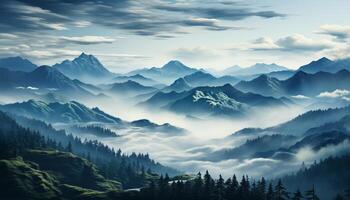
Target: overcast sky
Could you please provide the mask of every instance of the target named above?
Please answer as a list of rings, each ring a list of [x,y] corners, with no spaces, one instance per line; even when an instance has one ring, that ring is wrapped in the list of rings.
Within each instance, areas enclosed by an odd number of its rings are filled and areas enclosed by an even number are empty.
[[[253,0],[241,1],[157,0],[52,0],[43,1],[39,0],[4,0],[0,6],[0,57],[19,55],[29,59],[38,64],[47,64],[51,65],[66,59],[72,59],[82,52],[95,55],[112,71],[123,72],[141,67],[160,66],[170,60],[177,59],[192,67],[211,68],[219,70],[235,65],[248,66],[258,62],[275,63],[292,68],[296,68],[303,64],[324,56],[334,59],[350,56],[350,11],[350,0]]]

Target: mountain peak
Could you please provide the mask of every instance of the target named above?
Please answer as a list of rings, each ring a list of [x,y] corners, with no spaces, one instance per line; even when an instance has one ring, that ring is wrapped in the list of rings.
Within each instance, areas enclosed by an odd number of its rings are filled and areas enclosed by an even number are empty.
[[[87,54],[83,52],[76,58],[92,58],[93,57],[94,59],[94,56],[90,54]]]
[[[188,69],[188,67],[184,65],[184,64],[177,60],[172,60],[170,61],[162,67],[162,69],[175,70],[175,71],[178,70]]]
[[[64,74],[72,79],[80,79],[84,81],[88,82],[91,80],[98,81],[101,79],[98,77],[108,77],[108,78],[113,76],[111,72],[110,72],[101,64],[97,58],[92,55],[89,55],[85,53],[81,53],[79,57],[77,57],[73,60],[66,60],[59,64],[55,64],[53,67],[57,69]]]
[[[321,59],[317,60],[317,62],[332,62],[332,60],[331,60],[326,57],[322,57]]]

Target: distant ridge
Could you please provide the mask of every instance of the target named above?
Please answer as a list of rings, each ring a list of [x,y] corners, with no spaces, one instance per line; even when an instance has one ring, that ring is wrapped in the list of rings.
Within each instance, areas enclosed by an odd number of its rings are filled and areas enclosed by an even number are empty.
[[[0,68],[5,68],[12,71],[17,71],[30,72],[36,69],[37,67],[38,66],[34,64],[28,60],[23,58],[19,56],[15,57],[11,57],[1,58],[0,61]]]

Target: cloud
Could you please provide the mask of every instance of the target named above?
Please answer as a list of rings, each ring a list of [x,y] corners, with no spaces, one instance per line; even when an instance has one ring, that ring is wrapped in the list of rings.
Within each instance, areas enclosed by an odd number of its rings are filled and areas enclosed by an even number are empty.
[[[66,28],[64,25],[64,23],[69,21],[69,18],[61,14],[52,12],[52,11],[36,6],[31,5],[23,2],[15,1],[10,1],[6,0],[0,4],[0,28],[1,32],[11,33],[16,32],[32,32],[46,30],[65,30]]]
[[[197,47],[193,48],[180,48],[176,49],[171,52],[170,53],[171,56],[177,58],[177,59],[181,59],[189,61],[203,61],[214,60],[218,58],[219,56],[219,54],[218,54],[213,50],[202,47]]]
[[[318,97],[323,98],[338,98],[348,101],[350,101],[350,92],[349,90],[345,90],[337,89],[332,92],[324,92],[319,94]]]
[[[108,43],[112,43],[116,40],[113,38],[101,36],[88,36],[72,37],[62,36],[61,35],[60,40],[65,41],[72,43],[83,45],[98,44]]]
[[[316,40],[308,38],[303,35],[299,34],[294,34],[294,35],[283,37],[276,40],[274,40],[270,38],[260,38],[256,40],[251,44],[249,48],[252,50],[259,51],[266,51],[270,50],[287,51],[297,52],[304,51],[320,51],[331,47],[334,45],[330,42],[325,40]]]
[[[350,26],[335,25],[325,24],[327,25],[322,25],[320,28],[320,30],[316,31],[316,33],[328,35],[335,37],[337,39],[342,41],[350,38]]]
[[[294,95],[296,96],[291,96],[292,98],[297,99],[303,99],[301,100],[311,99],[309,97],[302,95]]]
[[[215,19],[201,18],[194,18],[192,19],[184,20],[182,23],[185,25],[190,26],[194,26],[194,27],[198,26],[199,27],[204,27],[208,30],[219,30],[217,31],[224,30],[234,29],[236,30],[240,29],[244,29],[244,27],[239,27],[225,26],[219,25],[219,20]]]
[[[0,6],[1,13],[0,16],[0,27],[2,31],[13,32],[35,32],[49,30],[64,30],[73,27],[84,27],[93,25],[99,25],[115,29],[124,30],[140,35],[148,36],[165,35],[190,27],[196,27],[214,31],[240,29],[240,27],[232,26],[232,21],[237,21],[252,17],[259,17],[264,19],[280,17],[284,17],[285,15],[272,10],[260,10],[263,8],[257,8],[252,5],[239,3],[224,4],[221,2],[208,1],[204,2],[197,0],[185,2],[181,1],[151,0],[146,2],[139,0],[110,1],[106,0],[81,0],[77,1],[69,0],[53,0],[49,2],[43,1],[15,0],[17,1],[6,0]],[[225,21],[231,25],[221,25],[219,21]]]

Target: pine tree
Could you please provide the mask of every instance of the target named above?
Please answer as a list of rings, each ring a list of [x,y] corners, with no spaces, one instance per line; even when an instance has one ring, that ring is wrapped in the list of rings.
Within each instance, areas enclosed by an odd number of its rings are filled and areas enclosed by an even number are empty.
[[[193,188],[193,195],[192,193],[194,200],[198,200],[202,199],[203,183],[202,176],[200,172],[199,171],[194,181]]]
[[[283,185],[281,180],[280,179],[275,187],[275,191],[274,195],[276,200],[285,200],[289,199],[289,195],[288,193]]]
[[[219,177],[219,178],[216,184],[216,199],[218,200],[222,200],[224,199],[224,195],[225,189],[224,180],[220,174]]]
[[[258,198],[261,200],[265,200],[266,198],[266,182],[264,177],[262,177],[260,181],[258,183]]]
[[[241,181],[240,184],[238,192],[239,194],[238,193],[239,198],[245,200],[249,199],[250,187],[249,180],[246,180],[249,178],[245,176],[243,176]]]
[[[213,179],[211,177],[207,169],[205,176],[204,174],[204,192],[203,190],[204,195],[203,199],[211,199],[213,194],[214,186],[215,188],[215,183]]]
[[[226,182],[226,187],[225,198],[229,200],[234,200],[238,198],[238,192],[239,184],[237,180],[236,175],[233,175],[232,179],[228,179]]]

